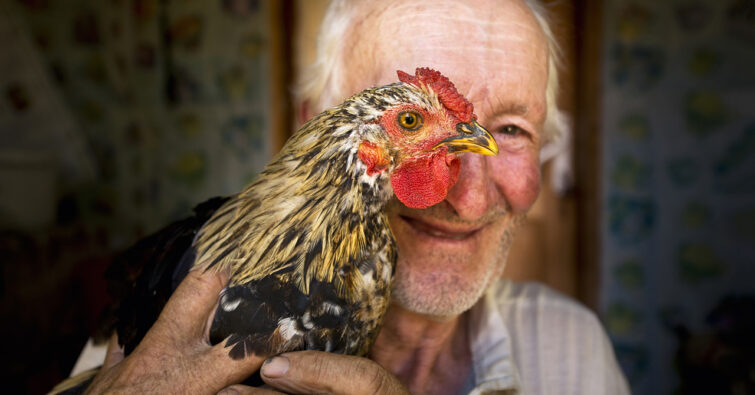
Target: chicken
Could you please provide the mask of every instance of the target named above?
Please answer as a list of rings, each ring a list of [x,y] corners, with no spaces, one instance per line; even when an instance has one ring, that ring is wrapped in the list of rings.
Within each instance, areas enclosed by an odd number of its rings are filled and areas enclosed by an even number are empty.
[[[211,200],[197,207],[195,216],[173,224],[130,249],[113,264],[108,275],[130,285],[112,290],[124,296],[117,311],[115,328],[127,354],[134,349],[154,321],[173,290],[192,267],[230,273],[229,283],[219,296],[218,306],[209,332],[212,344],[224,342],[232,358],[242,358],[251,353],[268,356],[288,351],[310,349],[365,356],[377,334],[388,303],[391,280],[397,256],[396,245],[383,208],[394,195],[409,208],[425,208],[441,202],[460,174],[460,153],[497,154],[495,139],[476,121],[472,106],[440,72],[418,67],[414,76],[398,71],[400,82],[359,92],[339,106],[328,109],[302,126],[252,184],[235,196]]]

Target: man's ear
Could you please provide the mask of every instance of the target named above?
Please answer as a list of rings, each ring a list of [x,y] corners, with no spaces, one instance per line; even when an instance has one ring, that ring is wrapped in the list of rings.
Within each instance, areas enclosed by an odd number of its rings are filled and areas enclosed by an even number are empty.
[[[309,100],[303,100],[298,106],[297,110],[297,114],[298,126],[301,126],[311,118],[313,114],[312,113],[311,106]]]

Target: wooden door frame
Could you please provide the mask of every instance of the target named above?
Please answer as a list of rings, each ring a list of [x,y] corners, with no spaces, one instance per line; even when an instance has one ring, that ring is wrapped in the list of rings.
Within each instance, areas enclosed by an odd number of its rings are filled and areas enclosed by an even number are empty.
[[[602,60],[601,54],[602,34],[602,2],[598,0],[575,0],[574,24],[575,28],[576,102],[574,144],[576,179],[575,191],[577,204],[577,244],[578,298],[591,309],[597,310],[599,304],[601,235],[602,206],[601,191],[601,139]]]

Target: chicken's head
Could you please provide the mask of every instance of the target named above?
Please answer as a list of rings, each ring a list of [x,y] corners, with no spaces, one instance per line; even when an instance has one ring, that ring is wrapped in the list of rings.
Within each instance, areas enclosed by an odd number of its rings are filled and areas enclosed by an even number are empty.
[[[459,154],[467,152],[488,155],[497,155],[498,147],[490,133],[477,123],[472,104],[456,90],[452,82],[438,71],[418,67],[414,76],[398,71],[401,83],[385,86],[379,93],[381,97],[392,97],[383,108],[375,126],[379,126],[380,133],[365,133],[358,149],[358,157],[365,164],[367,175],[388,171],[394,193],[401,202],[410,208],[425,208],[443,201],[458,177],[460,169]]]

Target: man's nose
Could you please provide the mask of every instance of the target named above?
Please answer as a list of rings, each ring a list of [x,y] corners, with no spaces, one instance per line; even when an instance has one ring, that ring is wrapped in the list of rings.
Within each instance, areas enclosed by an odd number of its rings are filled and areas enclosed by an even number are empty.
[[[487,157],[482,155],[468,154],[460,155],[461,167],[459,177],[456,183],[451,189],[447,195],[446,200],[454,209],[460,218],[467,220],[476,220],[483,216],[494,202],[496,192],[494,187],[494,183],[490,176],[487,164]]]

